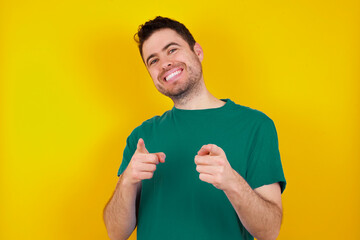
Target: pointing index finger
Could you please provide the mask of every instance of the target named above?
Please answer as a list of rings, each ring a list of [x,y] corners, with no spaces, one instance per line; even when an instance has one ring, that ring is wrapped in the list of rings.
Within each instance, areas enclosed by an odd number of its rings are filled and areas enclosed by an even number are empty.
[[[206,144],[208,145],[203,145],[201,149],[198,151],[198,155],[204,156],[205,155],[219,155],[223,154],[223,150],[221,148],[214,144]]]

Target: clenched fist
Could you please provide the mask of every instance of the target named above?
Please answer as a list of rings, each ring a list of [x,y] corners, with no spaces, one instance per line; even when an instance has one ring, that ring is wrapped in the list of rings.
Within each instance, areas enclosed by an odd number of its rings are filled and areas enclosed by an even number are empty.
[[[124,172],[124,177],[129,180],[133,184],[137,184],[141,182],[141,180],[147,179],[151,179],[156,168],[157,164],[165,162],[165,154],[161,152],[155,153],[149,153],[145,146],[144,140],[140,137],[137,144],[137,148],[128,165],[128,166]]]
[[[203,181],[212,184],[217,188],[225,191],[231,187],[231,185],[235,180],[236,176],[235,172],[228,161],[223,149],[213,144],[210,144],[202,146],[198,153],[195,157],[196,170],[200,173],[199,178]]]

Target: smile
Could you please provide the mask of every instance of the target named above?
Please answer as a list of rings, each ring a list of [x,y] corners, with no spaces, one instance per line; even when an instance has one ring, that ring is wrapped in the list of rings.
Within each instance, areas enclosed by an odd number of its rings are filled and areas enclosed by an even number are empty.
[[[164,78],[165,81],[168,81],[172,79],[178,75],[184,70],[180,69],[178,70],[174,72],[173,72]]]

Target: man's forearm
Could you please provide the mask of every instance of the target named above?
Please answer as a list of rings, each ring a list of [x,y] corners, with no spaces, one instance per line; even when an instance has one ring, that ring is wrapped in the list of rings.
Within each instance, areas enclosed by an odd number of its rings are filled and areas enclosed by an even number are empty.
[[[232,187],[224,191],[234,208],[243,225],[253,236],[259,240],[271,240],[276,239],[279,233],[282,219],[282,209],[275,203],[271,202],[267,200],[262,197],[252,189],[244,179],[237,173],[235,173],[236,179],[233,183]]]
[[[121,174],[113,195],[105,207],[103,215],[106,228],[110,239],[114,240],[118,240],[127,239],[132,233],[136,226],[136,197],[140,187],[140,183],[136,185],[133,185],[127,182]]]

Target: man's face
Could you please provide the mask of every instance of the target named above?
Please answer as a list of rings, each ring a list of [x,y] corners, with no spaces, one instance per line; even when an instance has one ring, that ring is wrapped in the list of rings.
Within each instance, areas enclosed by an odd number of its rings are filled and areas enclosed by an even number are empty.
[[[143,59],[150,75],[157,89],[163,94],[173,99],[178,99],[186,96],[190,93],[197,90],[202,80],[202,71],[201,62],[203,57],[203,53],[200,45],[196,43],[194,47],[194,51],[191,50],[187,42],[178,34],[173,30],[165,28],[155,32],[143,43]]]

